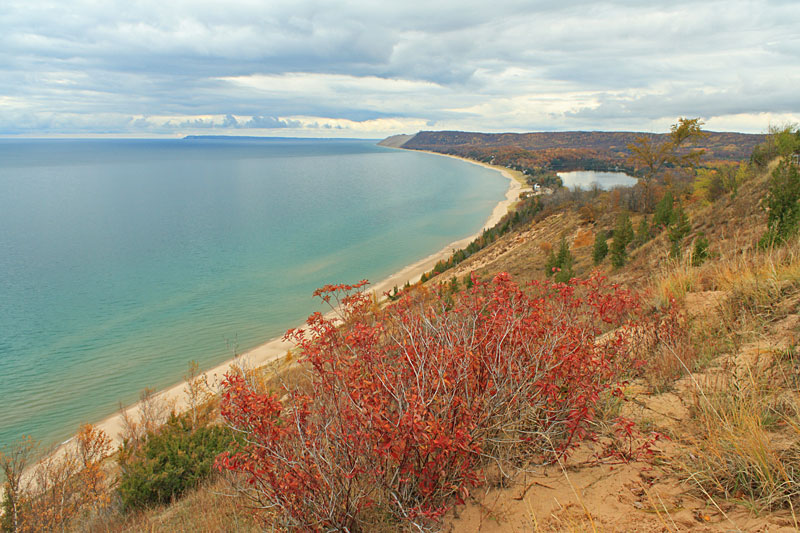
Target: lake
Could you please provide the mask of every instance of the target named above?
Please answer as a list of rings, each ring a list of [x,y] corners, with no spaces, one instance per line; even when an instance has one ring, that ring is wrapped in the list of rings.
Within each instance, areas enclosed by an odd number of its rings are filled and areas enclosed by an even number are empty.
[[[589,190],[595,185],[604,190],[609,190],[615,187],[629,187],[635,185],[638,179],[621,172],[589,171],[558,172],[557,174],[561,179],[564,186],[571,189],[577,187],[584,190]]]
[[[353,282],[366,278],[376,282],[463,237],[478,232],[508,187],[508,181],[495,171],[446,157],[379,147],[371,141],[264,139],[80,140],[0,140],[0,396],[0,450],[25,433],[50,444],[72,436],[80,423],[97,421],[114,412],[118,403],[132,403],[144,387],[162,389],[179,381],[191,359],[208,368],[282,334],[322,307],[310,295],[323,284]]]

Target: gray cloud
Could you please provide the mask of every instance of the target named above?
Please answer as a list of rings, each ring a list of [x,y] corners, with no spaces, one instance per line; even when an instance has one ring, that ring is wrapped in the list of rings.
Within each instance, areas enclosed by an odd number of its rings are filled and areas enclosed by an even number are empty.
[[[0,134],[96,133],[169,134],[199,130],[292,130],[340,129],[351,135],[373,136],[413,126],[508,131],[531,129],[624,129],[663,128],[677,116],[740,117],[744,128],[763,130],[771,116],[800,119],[795,89],[800,81],[800,4],[794,1],[711,1],[675,0],[664,6],[636,1],[498,1],[466,4],[462,1],[404,2],[285,0],[267,2],[194,0],[123,2],[6,0],[0,7]]]

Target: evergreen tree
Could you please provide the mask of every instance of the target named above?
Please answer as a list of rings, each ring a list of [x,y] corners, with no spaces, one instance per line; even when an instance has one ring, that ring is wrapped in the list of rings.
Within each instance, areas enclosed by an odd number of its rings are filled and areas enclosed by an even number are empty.
[[[454,276],[450,281],[448,289],[450,293],[450,294],[454,294],[458,292],[460,289],[460,285],[457,277]]]
[[[572,268],[574,261],[574,256],[570,253],[566,238],[562,237],[562,238],[557,256],[557,265],[560,270],[555,276],[555,281],[564,283],[570,280],[573,276]]]
[[[605,231],[601,230],[596,234],[593,250],[593,260],[595,265],[599,265],[601,263],[608,253],[607,235],[606,235]]]
[[[545,264],[545,272],[547,277],[552,277],[557,267],[557,260],[555,254],[551,248]]]
[[[546,275],[549,277],[554,276],[554,281],[567,283],[573,276],[572,266],[574,262],[574,256],[570,253],[568,244],[565,237],[562,237],[557,255],[551,251],[545,266],[546,270]]]
[[[701,232],[695,240],[692,257],[692,266],[699,266],[708,258],[709,252],[708,253],[709,242],[705,235]]]
[[[781,244],[797,233],[800,222],[800,177],[797,167],[794,166],[789,158],[784,158],[773,172],[770,181],[769,189],[763,201],[768,214],[768,230],[758,243],[763,247],[768,247]]]
[[[617,224],[615,228],[612,243],[610,249],[612,266],[616,267],[620,267],[625,264],[627,256],[627,247],[634,237],[633,226],[627,213],[623,213],[618,216]]]
[[[638,226],[636,231],[635,242],[637,246],[641,246],[650,240],[652,236],[649,223],[648,224],[647,216],[643,216]]]
[[[668,237],[671,243],[670,253],[672,257],[680,257],[682,254],[682,245],[684,238],[691,232],[691,224],[688,216],[679,203],[673,214],[675,219],[669,229]]]
[[[673,209],[674,199],[671,192],[668,190],[656,206],[653,221],[653,227],[658,230],[669,227],[674,221],[675,214]]]

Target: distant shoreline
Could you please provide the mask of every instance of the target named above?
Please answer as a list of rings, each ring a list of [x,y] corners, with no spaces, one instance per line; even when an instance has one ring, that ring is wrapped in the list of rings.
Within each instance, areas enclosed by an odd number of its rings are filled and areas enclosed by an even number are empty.
[[[182,140],[240,140],[263,141],[267,142],[272,141],[296,141],[300,140],[317,141],[323,140],[328,141],[361,141],[365,142],[376,141],[379,139],[346,137],[294,137],[272,136],[257,136],[235,135],[185,135],[179,139]]]
[[[509,186],[503,199],[497,204],[479,232],[449,244],[442,249],[407,266],[368,288],[379,297],[396,286],[401,287],[407,282],[416,283],[424,273],[430,271],[438,261],[447,259],[454,251],[464,248],[484,231],[496,225],[518,199],[526,187],[520,179],[516,178],[505,168],[451,155],[434,152],[425,153],[457,159],[496,171],[509,181]],[[250,368],[262,366],[283,357],[294,345],[281,336],[270,340],[246,352],[203,372],[211,384],[219,383],[234,365],[243,365]],[[155,396],[157,400],[174,404],[176,411],[181,412],[188,409],[185,391],[186,381],[181,381],[172,386],[157,392]],[[123,413],[119,412],[103,419],[94,425],[110,437],[115,447],[122,443],[119,436],[123,428]],[[141,402],[136,402],[124,408],[125,415],[134,419]],[[55,455],[68,444],[69,440],[56,449]],[[417,149],[408,151],[421,152]]]

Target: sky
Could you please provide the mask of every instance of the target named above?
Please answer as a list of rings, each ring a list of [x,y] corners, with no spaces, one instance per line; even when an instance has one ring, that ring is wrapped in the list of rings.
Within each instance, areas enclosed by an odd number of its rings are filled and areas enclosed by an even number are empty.
[[[374,138],[423,130],[455,130],[500,132],[593,130],[664,131],[680,117],[701,117],[708,130],[760,133],[769,127],[800,122],[800,0],[772,1],[704,0],[638,1],[443,0],[361,1],[323,0],[1,0],[0,5],[0,136],[181,136],[186,134]]]

